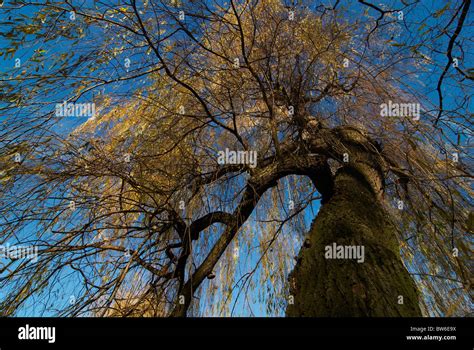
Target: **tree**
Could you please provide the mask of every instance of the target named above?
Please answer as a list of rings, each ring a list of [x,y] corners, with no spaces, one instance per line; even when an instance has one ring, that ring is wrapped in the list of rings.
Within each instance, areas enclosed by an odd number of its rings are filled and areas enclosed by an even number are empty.
[[[232,314],[242,294],[248,307],[257,290],[267,288],[268,313],[292,316],[377,316],[462,315],[468,314],[470,278],[467,265],[472,224],[469,154],[465,147],[471,135],[468,108],[472,75],[463,58],[469,56],[469,43],[463,36],[471,1],[464,1],[427,11],[416,2],[380,7],[366,1],[326,6],[307,1],[143,1],[130,1],[118,6],[90,0],[79,6],[58,0],[43,4],[14,0],[0,9],[7,20],[2,26],[2,35],[9,43],[2,56],[15,67],[3,73],[1,156],[1,244],[32,245],[38,249],[36,259],[10,259],[0,272],[3,314],[19,314],[37,299],[44,305],[41,312],[65,315],[182,316],[205,313]],[[437,88],[426,89],[416,74],[423,76],[440,65]],[[320,204],[319,212],[309,230],[304,221]],[[447,40],[447,49],[433,51],[436,57],[428,58],[425,53]],[[447,82],[460,96],[445,98]],[[69,296],[65,302],[50,300],[56,294]],[[206,308],[205,295],[211,302],[215,309]],[[433,104],[432,90],[437,92],[437,104]],[[301,250],[293,262],[293,250]]]

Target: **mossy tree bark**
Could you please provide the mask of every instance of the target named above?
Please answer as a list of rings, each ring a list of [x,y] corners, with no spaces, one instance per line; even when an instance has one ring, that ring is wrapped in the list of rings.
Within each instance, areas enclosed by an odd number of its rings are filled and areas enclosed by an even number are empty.
[[[296,266],[289,278],[291,292],[295,303],[287,305],[286,316],[312,316],[316,317],[351,316],[369,317],[376,316],[421,316],[416,286],[402,263],[395,232],[387,213],[382,206],[373,185],[374,181],[367,180],[368,171],[363,174],[353,168],[345,167],[335,175],[332,193],[322,206],[310,230],[307,244],[301,249]],[[361,264],[355,259],[325,259],[325,247],[334,244],[341,246],[364,246],[365,260]]]

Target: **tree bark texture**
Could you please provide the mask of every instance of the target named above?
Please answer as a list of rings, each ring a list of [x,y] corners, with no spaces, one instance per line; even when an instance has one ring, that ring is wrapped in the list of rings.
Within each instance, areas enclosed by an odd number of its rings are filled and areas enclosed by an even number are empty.
[[[417,288],[401,260],[395,229],[381,203],[378,191],[373,185],[378,182],[375,178],[376,171],[361,171],[362,167],[351,167],[347,166],[340,169],[335,175],[331,197],[325,200],[309,232],[309,237],[299,254],[296,265],[289,277],[290,292],[295,301],[287,306],[287,316],[325,317],[336,317],[421,316]],[[325,257],[326,247],[334,244],[341,246],[364,246],[365,260],[361,264],[354,259],[329,259]]]

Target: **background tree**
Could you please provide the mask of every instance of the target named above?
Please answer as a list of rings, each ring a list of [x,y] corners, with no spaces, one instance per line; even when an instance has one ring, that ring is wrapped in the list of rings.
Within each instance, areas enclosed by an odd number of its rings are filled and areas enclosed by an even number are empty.
[[[469,109],[473,70],[464,66],[471,54],[468,29],[470,1],[442,2],[427,10],[420,2],[397,1],[383,7],[365,1],[325,4],[308,1],[155,1],[111,3],[88,0],[80,6],[67,1],[50,1],[45,4],[26,1],[8,1],[1,9],[5,67],[2,72],[1,195],[1,242],[5,245],[33,245],[39,249],[37,260],[10,259],[2,266],[0,277],[2,314],[9,315],[22,313],[71,315],[176,316],[211,314],[251,314],[258,298],[267,304],[266,314],[298,316],[370,316],[465,315],[469,313],[470,272],[468,266],[472,228],[469,145],[471,129]],[[324,259],[324,248],[332,243],[365,246],[366,262]],[[94,103],[98,112],[89,119],[59,117],[56,113],[57,104],[68,103]],[[380,107],[390,102],[421,105],[421,115],[385,116]],[[257,153],[257,165],[219,162],[219,153],[226,150]],[[307,223],[319,210],[311,228]]]

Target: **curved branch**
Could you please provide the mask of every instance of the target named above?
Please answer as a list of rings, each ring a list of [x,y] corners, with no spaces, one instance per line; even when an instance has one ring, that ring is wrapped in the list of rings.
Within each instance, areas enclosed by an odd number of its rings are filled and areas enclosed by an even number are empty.
[[[262,195],[270,188],[275,186],[278,180],[288,175],[305,175],[310,176],[314,170],[325,166],[326,160],[324,156],[312,157],[307,154],[295,155],[290,153],[284,158],[282,158],[257,170],[250,178],[247,183],[242,199],[232,215],[220,213],[227,223],[227,227],[202,263],[190,277],[180,290],[180,295],[184,296],[184,304],[178,304],[172,312],[170,316],[177,317],[184,317],[191,302],[194,292],[200,285],[207,275],[209,275],[216,264],[241,227],[249,217],[255,208]],[[212,213],[208,218],[207,216],[205,224],[217,219],[212,219]]]

